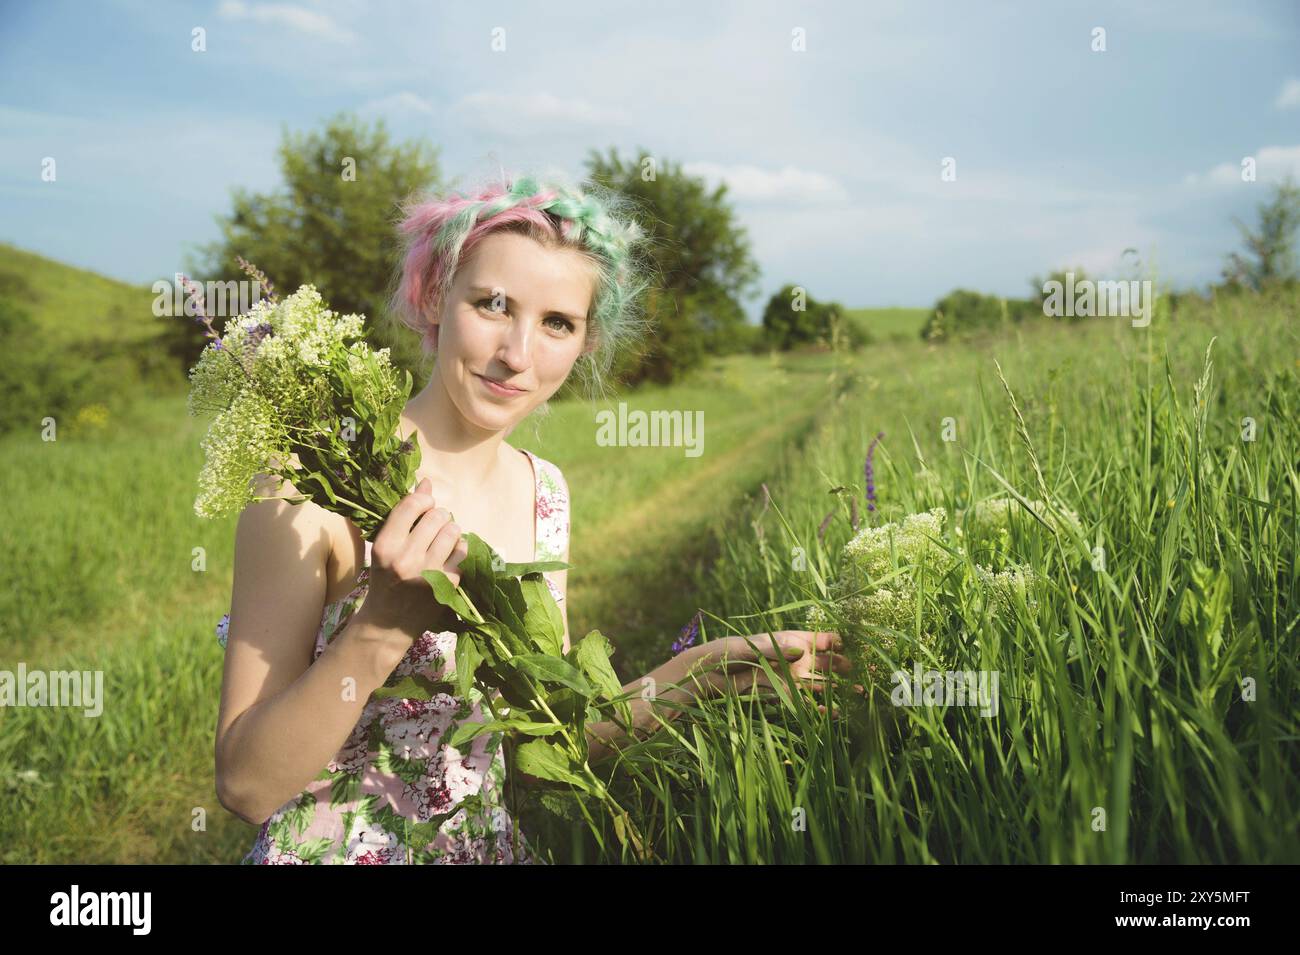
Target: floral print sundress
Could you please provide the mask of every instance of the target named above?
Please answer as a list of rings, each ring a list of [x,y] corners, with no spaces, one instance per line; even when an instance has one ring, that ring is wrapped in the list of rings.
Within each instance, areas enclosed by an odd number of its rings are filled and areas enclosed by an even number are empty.
[[[430,699],[371,698],[346,743],[305,791],[275,812],[260,828],[256,841],[240,864],[471,864],[536,863],[541,861],[504,806],[505,764],[502,733],[479,735],[464,753],[439,741],[462,722],[485,720],[481,692],[473,687],[467,699],[439,692]],[[536,560],[560,560],[566,549],[569,532],[568,488],[559,467],[522,448],[534,469]],[[450,681],[454,673],[455,632],[425,632],[410,648],[385,685],[392,686],[413,673],[435,681]],[[325,607],[313,654],[313,663],[364,601],[367,590],[372,544],[367,540],[357,587],[345,597]],[[564,599],[549,572],[543,576],[557,601]],[[228,614],[217,627],[218,641],[225,647]]]

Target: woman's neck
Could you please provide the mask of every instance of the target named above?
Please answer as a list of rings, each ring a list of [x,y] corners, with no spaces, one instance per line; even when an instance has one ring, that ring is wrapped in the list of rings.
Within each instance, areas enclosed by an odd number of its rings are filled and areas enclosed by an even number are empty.
[[[399,425],[399,435],[417,440],[421,451],[421,463],[417,471],[417,479],[428,475],[436,486],[442,481],[459,488],[495,486],[499,483],[503,446],[508,431],[491,431],[479,428],[466,421],[447,393],[436,366],[428,384],[405,404]]]

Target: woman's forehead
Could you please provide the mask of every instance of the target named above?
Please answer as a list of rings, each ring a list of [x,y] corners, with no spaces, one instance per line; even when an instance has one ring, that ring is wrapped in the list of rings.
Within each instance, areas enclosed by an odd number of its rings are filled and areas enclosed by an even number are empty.
[[[547,248],[529,237],[505,235],[488,237],[461,270],[457,283],[469,291],[487,295],[503,294],[509,300],[574,314],[579,317],[585,314],[594,290],[594,275],[589,260],[575,249]],[[523,240],[515,242],[487,244],[494,238]]]

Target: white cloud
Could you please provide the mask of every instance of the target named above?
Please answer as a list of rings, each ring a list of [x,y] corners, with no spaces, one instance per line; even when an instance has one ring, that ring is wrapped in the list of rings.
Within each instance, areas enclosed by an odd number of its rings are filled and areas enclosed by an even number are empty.
[[[580,98],[563,98],[544,92],[520,95],[482,91],[465,96],[453,107],[454,111],[462,115],[467,124],[498,134],[518,134],[556,125],[601,127],[607,125],[626,125],[629,121],[629,115],[622,110],[602,108]]]
[[[273,23],[283,25],[294,31],[315,37],[342,42],[349,42],[355,39],[351,33],[341,27],[328,15],[297,5],[278,3],[252,5],[241,0],[223,0],[218,9],[218,15],[226,19],[239,20],[251,20],[262,23]]]
[[[1275,107],[1281,109],[1295,108],[1300,107],[1300,79],[1292,77],[1285,81],[1274,102]]]
[[[730,198],[739,201],[755,200],[759,201],[776,200],[795,202],[847,200],[848,192],[838,180],[824,174],[787,165],[777,170],[766,170],[750,165],[726,165],[702,162],[685,162],[682,167],[685,174],[701,177],[711,184],[726,183]]]
[[[359,107],[359,112],[364,113],[400,114],[407,113],[415,113],[431,115],[436,112],[434,106],[426,99],[410,91],[402,91],[390,95],[367,101]]]
[[[1252,156],[1256,162],[1256,179],[1260,181],[1279,180],[1288,175],[1300,176],[1300,145],[1292,146],[1268,146],[1260,148]],[[1203,174],[1190,173],[1184,179],[1185,185],[1196,185],[1205,184],[1219,186],[1235,185],[1243,182],[1241,160],[1221,163]]]

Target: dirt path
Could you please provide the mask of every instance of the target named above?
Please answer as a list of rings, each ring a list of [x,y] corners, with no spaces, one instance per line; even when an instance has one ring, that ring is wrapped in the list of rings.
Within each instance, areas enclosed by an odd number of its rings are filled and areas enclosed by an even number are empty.
[[[682,585],[693,576],[691,568],[705,565],[713,558],[710,535],[703,531],[767,478],[782,449],[809,431],[805,426],[836,396],[839,379],[818,389],[814,398],[749,435],[745,440],[697,468],[682,470],[680,478],[661,484],[654,492],[608,521],[577,531],[571,555],[575,568],[569,578],[570,630],[574,639],[594,628],[602,630],[618,647],[615,661],[621,676],[630,679],[668,658],[673,638],[698,607],[695,596]]]

